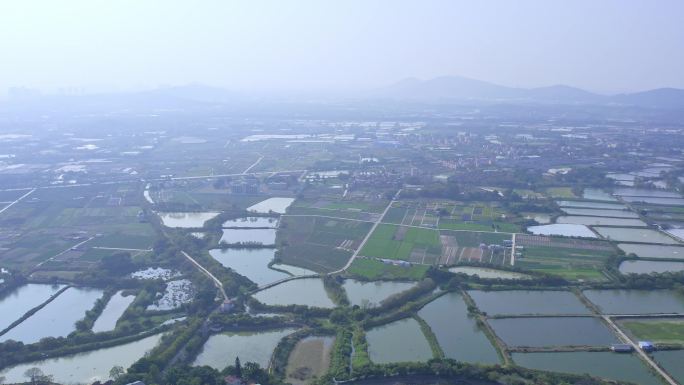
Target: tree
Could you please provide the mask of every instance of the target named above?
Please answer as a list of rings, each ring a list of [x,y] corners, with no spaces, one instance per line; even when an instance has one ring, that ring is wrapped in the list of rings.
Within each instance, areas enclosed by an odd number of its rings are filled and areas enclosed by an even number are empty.
[[[242,378],[242,372],[241,365],[239,357],[236,357],[235,362],[235,373],[236,377]]]
[[[125,371],[123,367],[118,365],[112,367],[109,372],[109,377],[114,380],[117,380],[125,374]]]
[[[31,383],[35,384],[37,380],[40,380],[43,376],[44,378],[44,374],[40,368],[36,367],[31,367],[24,372],[24,376],[30,379]]]

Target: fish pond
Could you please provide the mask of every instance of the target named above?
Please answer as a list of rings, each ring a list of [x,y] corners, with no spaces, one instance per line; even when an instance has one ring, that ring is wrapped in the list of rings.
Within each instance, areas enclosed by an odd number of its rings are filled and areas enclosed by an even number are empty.
[[[291,276],[285,273],[271,269],[267,266],[274,259],[275,249],[265,248],[261,248],[255,249],[250,248],[246,249],[218,249],[210,250],[210,255],[224,266],[246,277],[258,285],[263,285],[277,281]]]
[[[109,372],[112,367],[117,365],[127,368],[158,344],[162,334],[157,334],[132,342],[121,345],[50,359],[17,365],[0,371],[0,376],[6,377],[6,381],[13,383],[25,382],[27,378],[24,374],[28,368],[37,367],[42,370],[44,374],[54,376],[54,381],[65,385],[78,384],[90,384],[96,381],[105,381],[109,379]]]
[[[616,199],[608,193],[603,190],[599,189],[591,188],[585,188],[582,197],[587,200],[608,201],[615,201]]]
[[[588,208],[598,209],[621,210],[625,210],[628,208],[622,204],[612,203],[604,203],[581,201],[558,201],[557,204],[562,207]]]
[[[235,244],[236,243],[251,243],[265,245],[271,245],[275,244],[276,234],[276,229],[234,229],[223,229],[223,233],[219,243]]]
[[[538,318],[500,318],[487,320],[496,333],[508,346],[544,347],[563,346],[606,346],[619,342],[604,323],[599,318],[591,317],[542,317]]]
[[[618,227],[595,227],[594,229],[603,237],[614,241],[623,242],[637,242],[663,244],[678,244],[678,242],[669,236],[655,230],[649,229],[620,228]]]
[[[557,218],[557,223],[570,224],[577,224],[591,226],[618,226],[641,227],[645,227],[648,225],[639,219],[625,218],[613,218],[589,216],[562,216]]]
[[[671,290],[585,290],[583,293],[589,300],[600,308],[604,313],[611,314],[639,314],[662,313],[684,313],[684,294]]]
[[[20,341],[26,344],[34,343],[45,337],[63,337],[75,330],[75,323],[79,320],[85,317],[85,312],[93,307],[96,300],[102,296],[103,291],[98,289],[71,287],[62,293],[44,307],[18,325],[11,329],[5,334],[0,337],[0,341],[6,341],[12,339],[16,341]]]
[[[106,305],[100,316],[96,320],[91,330],[96,333],[99,332],[110,331],[114,329],[118,320],[135,298],[135,295],[130,295],[124,296],[122,291],[119,291],[112,296]]]
[[[512,353],[512,358],[518,365],[532,369],[575,374],[588,374],[593,376],[621,381],[626,381],[642,385],[663,385],[637,357],[631,354],[618,354],[610,352],[544,352],[542,353]]]
[[[63,285],[33,284],[25,284],[14,289],[4,296],[0,298],[0,330],[3,330],[15,321],[22,317],[25,313],[44,302],[65,286]]]
[[[536,235],[562,236],[571,237],[596,238],[598,237],[585,225],[573,224],[547,224],[549,225],[529,226],[527,230]]]
[[[468,293],[473,299],[480,310],[490,315],[557,315],[580,314],[590,314],[590,312],[574,294],[568,291],[534,290],[481,291],[480,290],[468,291]]]
[[[648,274],[655,273],[678,272],[684,271],[684,262],[656,261],[634,260],[626,260],[621,263],[618,270],[623,274]]]
[[[478,326],[475,319],[468,315],[467,306],[460,293],[451,292],[441,296],[421,309],[418,315],[426,321],[437,338],[439,344],[447,357],[461,361],[473,363],[494,364],[500,363],[498,354],[484,333]]]
[[[348,299],[352,305],[357,305],[363,307],[371,307],[378,306],[384,300],[393,295],[409,289],[415,286],[415,283],[402,282],[382,281],[366,282],[349,279],[344,282],[343,286],[347,294]]]
[[[268,213],[272,212],[280,214],[284,214],[289,206],[294,202],[295,198],[273,197],[260,202],[247,208],[247,211],[250,211],[258,213]]]
[[[159,212],[158,214],[161,219],[164,226],[175,228],[199,228],[203,227],[205,222],[220,214],[217,212]]]
[[[370,329],[366,334],[366,338],[368,343],[368,349],[371,361],[380,364],[402,362],[427,361],[433,357],[431,348],[422,331],[418,322],[412,318],[406,318],[385,325]]]
[[[684,383],[684,365],[681,364],[684,362],[684,350],[672,350],[668,351],[657,351],[652,353],[653,359],[671,375],[674,379],[680,383]]]
[[[633,212],[625,210],[613,210],[599,209],[577,208],[561,208],[561,210],[567,214],[571,215],[590,216],[606,217],[621,218],[638,218],[637,214]]]
[[[616,245],[627,254],[634,254],[641,258],[653,258],[676,259],[680,259],[684,260],[684,247],[678,246],[653,245],[645,244],[633,244],[621,243]]]
[[[297,329],[289,328],[283,329],[260,332],[227,332],[210,336],[203,346],[202,350],[195,359],[193,366],[201,366],[206,365],[221,370],[229,365],[233,365],[237,356],[243,363],[250,362],[258,363],[262,368],[268,367],[271,356],[275,348],[282,338],[290,334],[294,333]]]
[[[253,297],[266,305],[280,305],[284,306],[291,305],[301,305],[313,307],[331,308],[335,306],[333,302],[328,296],[321,279],[317,278],[303,278],[288,281],[258,292]]]

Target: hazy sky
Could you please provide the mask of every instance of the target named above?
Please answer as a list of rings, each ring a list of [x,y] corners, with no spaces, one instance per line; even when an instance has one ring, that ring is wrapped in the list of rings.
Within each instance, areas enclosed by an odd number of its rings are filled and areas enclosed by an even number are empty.
[[[0,89],[15,86],[50,88],[69,86],[134,88],[199,83],[245,90],[291,89],[348,89],[385,85],[407,77],[428,78],[445,75],[460,75],[515,86],[542,86],[563,83],[601,92],[631,91],[665,86],[684,87],[684,0],[409,0],[276,0],[272,1],[190,0],[0,0]]]

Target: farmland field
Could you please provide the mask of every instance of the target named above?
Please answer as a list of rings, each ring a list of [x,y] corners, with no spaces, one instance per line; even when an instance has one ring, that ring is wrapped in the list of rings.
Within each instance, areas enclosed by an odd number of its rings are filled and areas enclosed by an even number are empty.
[[[640,340],[647,340],[660,343],[684,343],[684,322],[680,320],[657,319],[645,320],[626,319],[619,322],[625,328],[636,338]]]
[[[318,272],[329,272],[341,268],[349,259],[371,227],[370,223],[340,219],[335,219],[315,217],[286,216],[282,218],[276,241],[281,247],[280,260],[285,263],[306,268]]]
[[[371,280],[384,279],[400,279],[419,280],[423,278],[428,268],[427,265],[398,266],[384,263],[375,259],[357,258],[346,272],[350,275]]]
[[[416,263],[429,264],[435,263],[441,254],[441,246],[439,238],[439,234],[436,230],[420,228],[408,227],[385,224],[381,224],[375,230],[362,249],[360,255],[372,257],[391,259],[400,259]]]

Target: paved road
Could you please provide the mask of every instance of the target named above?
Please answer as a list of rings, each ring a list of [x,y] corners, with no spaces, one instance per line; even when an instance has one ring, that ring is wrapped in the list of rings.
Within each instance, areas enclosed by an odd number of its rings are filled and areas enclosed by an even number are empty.
[[[258,159],[254,163],[244,170],[242,174],[247,174],[249,171],[260,163],[264,157],[260,155]]]
[[[648,365],[671,385],[680,385],[671,376],[657,365],[651,358],[648,354],[647,354],[631,339],[617,326],[609,316],[603,315],[602,317],[607,324],[613,329],[624,342],[630,344],[634,349]]]
[[[336,271],[329,273],[332,274],[341,273],[349,268],[353,262],[357,257],[360,251],[371,236],[377,227],[382,221],[382,219],[387,213],[391,207],[393,203],[397,200],[401,192],[401,189],[399,189],[382,213],[375,222],[360,244],[347,263],[344,267]]]
[[[220,280],[218,279],[206,269],[187,253],[185,251],[181,251],[183,255],[191,261],[200,271],[206,275],[213,281],[215,285],[220,291],[225,300],[229,299]]]
[[[28,192],[9,204],[10,205],[8,205],[0,210],[0,214],[1,213],[5,211],[31,194],[37,189],[35,187]]]

